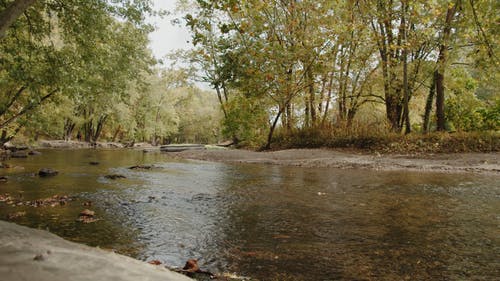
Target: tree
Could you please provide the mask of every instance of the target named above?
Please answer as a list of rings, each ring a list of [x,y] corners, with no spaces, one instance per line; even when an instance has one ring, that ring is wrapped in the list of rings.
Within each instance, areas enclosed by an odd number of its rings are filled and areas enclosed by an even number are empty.
[[[437,129],[439,131],[445,131],[445,119],[444,106],[445,102],[444,89],[444,84],[446,65],[448,61],[448,49],[450,44],[451,36],[452,24],[456,14],[461,4],[461,0],[458,0],[454,3],[450,3],[448,6],[445,20],[440,42],[438,58],[436,63],[437,65],[435,73],[436,100]]]
[[[2,94],[0,101],[0,127],[6,137],[2,143],[12,137],[23,125],[17,120],[56,95],[65,94],[72,95],[80,92],[83,79],[82,71],[89,70],[84,67],[100,65],[106,69],[103,57],[98,53],[91,54],[95,45],[107,45],[108,36],[114,32],[116,18],[122,19],[130,24],[131,28],[147,32],[151,30],[149,26],[143,23],[145,13],[151,12],[148,1],[136,1],[132,4],[127,1],[85,1],[71,0],[62,2],[58,1],[40,1],[33,5],[27,1],[16,1],[7,6],[7,1],[1,1],[2,7],[8,7],[1,11],[2,28],[8,28],[8,32],[1,39],[0,54],[2,58],[0,66],[4,71],[0,73],[0,90]],[[22,10],[23,17],[14,16]]]

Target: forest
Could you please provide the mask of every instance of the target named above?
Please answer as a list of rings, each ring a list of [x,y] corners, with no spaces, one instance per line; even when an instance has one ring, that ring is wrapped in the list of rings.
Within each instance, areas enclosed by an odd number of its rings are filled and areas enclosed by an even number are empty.
[[[499,68],[499,2],[492,0],[386,0],[311,1],[307,0],[238,1],[232,0],[179,0],[175,24],[186,25],[191,32],[193,48],[172,54],[168,64],[161,64],[148,49],[148,35],[154,27],[146,22],[146,17],[163,12],[153,10],[151,1],[68,0],[16,1],[1,0],[0,5],[0,143],[18,139],[29,142],[41,139],[72,139],[90,142],[111,141],[126,143],[147,142],[154,144],[179,143],[214,143],[230,139],[241,146],[268,149],[276,147],[369,146],[382,140],[409,140],[413,142],[451,136],[469,144],[471,150],[497,150],[500,121]],[[211,90],[200,89],[201,84],[210,86]],[[488,144],[479,146],[471,138]]]

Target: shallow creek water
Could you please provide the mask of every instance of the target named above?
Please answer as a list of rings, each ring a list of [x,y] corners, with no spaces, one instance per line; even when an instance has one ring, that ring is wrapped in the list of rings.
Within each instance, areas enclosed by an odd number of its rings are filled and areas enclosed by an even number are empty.
[[[10,206],[0,201],[0,218],[5,219],[9,213],[25,211],[27,215],[13,220],[19,224],[45,229],[70,240],[108,249],[143,260],[157,259],[169,265],[181,267],[188,258],[199,258],[201,267],[216,272],[231,272],[259,280],[495,280],[500,274],[500,177],[490,175],[390,172],[290,167],[253,164],[227,164],[173,159],[166,154],[126,150],[45,150],[42,155],[8,161],[14,168],[0,170],[0,175],[8,175],[9,181],[0,185],[0,193],[31,200],[50,197],[56,194],[73,196],[77,199],[64,206],[44,207]],[[86,208],[94,210],[99,221],[88,224],[76,222],[79,212]],[[45,179],[34,175],[42,166],[59,170],[59,175]],[[153,164],[154,170],[129,170],[130,165]],[[127,179],[111,180],[104,178],[108,174],[123,174]],[[88,199],[94,203],[90,208],[82,206]],[[89,165],[90,161],[98,161],[99,165]]]

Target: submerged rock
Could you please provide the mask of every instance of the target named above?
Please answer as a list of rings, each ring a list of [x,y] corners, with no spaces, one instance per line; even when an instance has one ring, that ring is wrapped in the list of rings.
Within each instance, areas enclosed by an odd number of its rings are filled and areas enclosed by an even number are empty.
[[[18,218],[22,217],[26,215],[26,212],[22,211],[18,212],[16,212],[8,214],[7,216],[7,220],[14,220]]]
[[[83,209],[85,210],[81,211],[77,220],[78,221],[84,223],[90,223],[98,221],[100,219],[94,218],[95,212],[87,209]]]
[[[153,168],[153,166],[151,165],[137,165],[129,167],[129,169],[134,169],[132,170],[139,169],[143,169],[148,170]]]
[[[91,165],[97,165],[101,164],[97,161],[92,161],[88,163]]]
[[[34,200],[30,201],[22,202],[23,205],[29,206],[37,208],[38,207],[46,207],[51,206],[49,207],[63,206],[74,200],[73,198],[67,195],[61,195],[63,196],[58,195],[54,195],[54,196],[47,198]]]
[[[5,149],[12,151],[12,152],[25,150],[29,149],[29,147],[25,145],[15,145],[9,142],[8,142],[3,145]]]
[[[155,265],[160,265],[163,263],[161,261],[157,260],[152,260],[147,262],[150,264]]]
[[[12,168],[12,166],[10,164],[6,163],[0,163],[0,168]]]
[[[28,156],[28,154],[26,152],[22,151],[14,151],[16,152],[12,152],[10,155],[11,158],[27,158]]]
[[[27,153],[30,155],[41,155],[42,153],[38,151],[32,150]]]
[[[83,209],[85,210],[81,211],[79,215],[81,216],[85,216],[92,217],[95,215],[95,212],[88,209]]]
[[[117,180],[115,179],[127,178],[123,175],[117,174],[111,174],[109,175],[105,175],[104,177],[108,179]]]
[[[48,168],[42,168],[38,173],[39,176],[42,177],[47,177],[54,176],[58,174],[58,172],[59,171]]]

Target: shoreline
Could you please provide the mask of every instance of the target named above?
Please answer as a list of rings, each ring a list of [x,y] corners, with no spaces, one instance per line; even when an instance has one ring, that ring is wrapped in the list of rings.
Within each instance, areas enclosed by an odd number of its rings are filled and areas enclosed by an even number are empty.
[[[500,175],[500,153],[461,153],[439,154],[402,155],[390,154],[369,154],[365,152],[353,151],[348,152],[328,149],[293,149],[265,152],[259,152],[244,150],[227,149],[225,150],[188,150],[180,152],[168,153],[175,158],[230,163],[264,164],[316,168],[359,169],[365,169],[385,171],[439,172],[450,173],[468,173]]]
[[[443,173],[466,173],[500,175],[500,152],[464,152],[442,153],[416,153],[412,154],[380,153],[356,149],[311,148],[299,149],[290,149],[259,152],[242,149],[221,148],[217,149],[189,150],[177,152],[161,152],[174,158],[228,163],[263,164],[315,168],[364,169],[384,171],[438,172]],[[146,152],[159,152],[159,146],[153,146],[148,143],[137,143],[130,147],[125,147],[118,143],[99,142],[93,147],[88,142],[56,140],[41,141],[32,148],[40,149],[60,149],[64,150],[81,149],[134,149]]]
[[[68,241],[56,235],[43,230],[35,229],[0,220],[0,276],[6,280],[22,280],[59,281],[68,280],[83,281],[94,280],[98,281],[113,280],[133,281],[137,280],[164,281],[187,281],[194,280],[182,275],[171,271],[161,266],[156,266],[125,256],[108,251]]]

